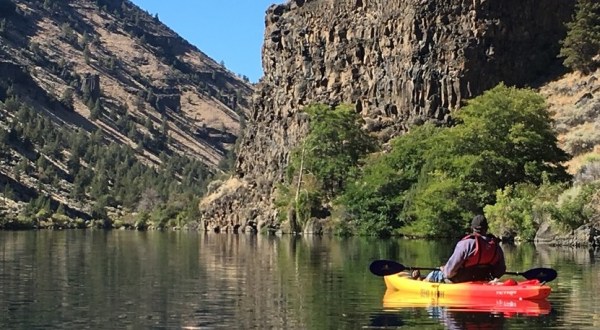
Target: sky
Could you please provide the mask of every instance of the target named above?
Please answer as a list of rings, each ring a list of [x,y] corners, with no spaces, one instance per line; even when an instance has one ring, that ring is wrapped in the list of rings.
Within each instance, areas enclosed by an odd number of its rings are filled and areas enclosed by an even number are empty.
[[[143,0],[132,0],[132,2],[152,15],[158,14],[159,20],[218,63],[223,62],[228,69],[237,74],[248,77],[251,82],[257,82],[262,76],[261,49],[263,40],[265,13],[268,7],[275,3],[280,4],[286,2],[282,0]]]

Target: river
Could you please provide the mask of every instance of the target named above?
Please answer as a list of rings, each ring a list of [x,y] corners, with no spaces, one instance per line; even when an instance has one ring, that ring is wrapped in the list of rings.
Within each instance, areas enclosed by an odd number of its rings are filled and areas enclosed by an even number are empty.
[[[541,247],[528,244],[503,246],[509,271],[521,271],[536,267],[552,267],[558,271],[558,278],[549,283],[553,291],[548,300],[548,309],[540,313],[469,311],[434,305],[383,304],[385,286],[382,278],[369,273],[368,266],[374,259],[393,259],[405,265],[425,267],[439,266],[451,253],[453,242],[438,242],[357,238],[302,237],[297,238],[187,232],[150,232],[84,230],[0,232],[0,329],[337,329],[453,329],[596,329],[600,327],[600,305],[596,303],[600,290],[600,252],[587,249]]]

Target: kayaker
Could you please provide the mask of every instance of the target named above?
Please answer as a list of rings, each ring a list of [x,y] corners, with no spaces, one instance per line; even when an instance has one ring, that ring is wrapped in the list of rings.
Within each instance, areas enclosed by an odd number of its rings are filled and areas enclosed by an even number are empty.
[[[433,271],[427,275],[426,280],[433,282],[450,282],[455,283],[471,281],[487,281],[496,279],[501,277],[506,270],[504,255],[503,251],[499,244],[499,240],[493,235],[487,233],[488,225],[487,219],[482,215],[476,215],[471,222],[472,234],[468,235],[458,242],[452,255],[444,266],[440,266],[440,271]]]

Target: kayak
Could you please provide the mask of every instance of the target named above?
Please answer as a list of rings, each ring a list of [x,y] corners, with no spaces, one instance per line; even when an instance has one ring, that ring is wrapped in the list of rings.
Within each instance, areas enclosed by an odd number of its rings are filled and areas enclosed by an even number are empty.
[[[475,282],[453,283],[437,283],[411,278],[407,272],[401,272],[383,277],[388,291],[400,291],[417,295],[424,298],[434,298],[451,299],[467,301],[470,299],[478,299],[482,298],[499,299],[524,300],[539,300],[547,298],[551,292],[551,288],[538,280],[534,279],[518,282],[512,279],[496,282]]]
[[[383,299],[383,306],[387,309],[412,308],[435,307],[442,307],[449,311],[458,312],[490,312],[496,314],[501,314],[507,317],[515,315],[537,316],[551,313],[551,303],[546,299],[534,300],[498,298],[470,298],[464,299],[429,297],[424,297],[418,294],[400,291],[386,290]]]

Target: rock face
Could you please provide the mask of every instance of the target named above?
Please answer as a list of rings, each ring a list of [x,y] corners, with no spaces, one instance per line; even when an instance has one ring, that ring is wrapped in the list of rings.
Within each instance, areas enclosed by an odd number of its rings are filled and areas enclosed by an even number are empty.
[[[566,233],[562,230],[550,222],[543,223],[538,230],[535,237],[535,243],[540,244],[545,244],[553,246],[573,246],[578,247],[582,246],[593,247],[600,247],[600,217],[598,217],[587,224],[585,224],[574,230]]]
[[[203,220],[206,227],[243,225],[247,221],[272,224],[277,216],[272,199],[276,184],[282,180],[289,153],[307,132],[306,118],[300,111],[303,107],[316,102],[334,105],[349,102],[365,119],[367,129],[385,141],[408,130],[412,125],[430,121],[443,124],[448,122],[450,112],[464,102],[501,82],[511,85],[524,86],[537,79],[558,63],[559,40],[565,36],[564,22],[570,19],[575,0],[336,0],[294,0],[282,5],[273,5],[267,11],[262,60],[265,74],[254,97],[254,108],[239,150],[234,180],[243,182],[235,190],[227,189],[219,190],[202,204]]]

